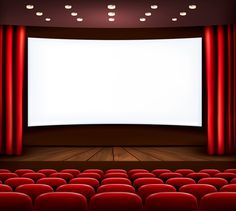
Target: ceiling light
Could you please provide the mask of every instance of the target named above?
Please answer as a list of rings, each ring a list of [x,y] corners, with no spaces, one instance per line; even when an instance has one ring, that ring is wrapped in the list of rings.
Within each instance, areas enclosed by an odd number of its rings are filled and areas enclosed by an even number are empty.
[[[115,18],[110,18],[108,19],[110,22],[114,22],[115,20]]]
[[[79,14],[75,12],[72,12],[71,15],[73,16],[77,16]]]
[[[65,5],[65,9],[71,9],[73,7],[70,5]]]
[[[107,8],[110,9],[115,9],[116,7],[116,5],[108,5]]]
[[[43,14],[43,12],[36,12],[37,17],[38,16],[42,16]]]
[[[115,12],[110,12],[109,11],[108,16],[115,16]]]
[[[158,5],[151,5],[151,9],[157,9],[158,7]]]
[[[50,20],[51,22],[51,18],[45,18],[45,21],[49,22]]]
[[[26,5],[26,8],[30,10],[34,8],[34,5]]]
[[[172,18],[172,21],[175,22],[177,21],[177,18]]]
[[[83,18],[77,18],[78,23],[79,22],[82,22],[83,20]]]
[[[187,13],[185,12],[180,12],[180,16],[186,16]]]
[[[194,5],[189,5],[189,9],[196,9],[197,7],[197,6],[193,4]]]
[[[145,16],[151,16],[151,12],[147,12],[146,11]]]
[[[142,22],[146,21],[146,18],[140,18],[141,23]]]

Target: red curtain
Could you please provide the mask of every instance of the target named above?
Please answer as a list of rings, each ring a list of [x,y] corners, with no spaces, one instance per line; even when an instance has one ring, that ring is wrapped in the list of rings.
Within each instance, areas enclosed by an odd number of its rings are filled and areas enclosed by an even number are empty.
[[[25,31],[25,27],[19,26],[15,27],[11,26],[0,26],[0,154],[14,155],[12,154],[20,155],[22,152],[22,144],[23,122],[23,81],[24,75],[25,45],[26,35]]]
[[[227,26],[211,26],[205,27],[204,33],[205,49],[206,74],[207,102],[207,112],[208,144],[208,154],[212,155],[215,154],[219,155],[236,153],[236,65],[235,61],[236,55],[236,25],[229,25]]]

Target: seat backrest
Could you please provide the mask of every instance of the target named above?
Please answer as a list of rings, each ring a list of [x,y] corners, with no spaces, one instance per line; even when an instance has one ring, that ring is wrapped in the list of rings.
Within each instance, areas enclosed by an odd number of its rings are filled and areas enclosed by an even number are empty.
[[[80,173],[77,177],[78,178],[83,177],[87,177],[97,179],[99,181],[100,181],[102,177],[99,173],[91,172],[82,172],[84,173]]]
[[[130,169],[132,170],[128,170],[128,175],[130,176],[135,173],[148,173],[149,171],[145,169]]]
[[[0,173],[0,182],[1,180],[4,184],[5,180],[6,180],[10,178],[14,178],[19,176],[15,173],[3,172],[4,173]]]
[[[35,183],[34,180],[33,180],[29,178],[19,177],[15,177],[17,178],[10,178],[5,181],[5,184],[11,186],[13,190],[19,186],[25,184],[33,184]]]
[[[194,172],[196,173],[191,173],[186,176],[186,177],[194,179],[197,183],[200,179],[209,177],[211,176],[207,173],[201,172]]]
[[[46,175],[47,176],[48,176],[53,173],[56,173],[58,171],[54,169],[41,169],[37,171],[40,173],[42,173]]]
[[[131,185],[131,181],[129,179],[125,178],[113,177],[115,178],[106,178],[101,181],[101,185],[110,184],[126,184]]]
[[[198,172],[202,173],[206,173],[210,175],[211,177],[218,173],[220,173],[220,171],[216,169],[203,169]]]
[[[53,192],[53,188],[51,186],[44,184],[24,184],[26,185],[21,185],[17,187],[15,191],[18,192],[23,193],[31,197],[32,201],[34,202],[34,201],[39,195],[50,192]]]
[[[72,184],[86,184],[91,186],[96,190],[99,185],[99,181],[97,179],[93,178],[86,177],[83,177],[79,178],[73,178],[72,181],[71,179],[69,183]]]
[[[236,168],[231,168],[233,169],[225,169],[224,172],[227,173],[235,173],[236,175]]]
[[[46,175],[42,173],[35,172],[33,173],[26,173],[22,175],[24,177],[33,179],[36,183],[37,181],[37,180],[41,178],[45,178],[46,176]]]
[[[218,177],[223,178],[227,180],[229,182],[234,178],[236,178],[236,174],[234,173],[225,172],[221,173],[218,173],[214,175],[214,177]]]
[[[78,169],[64,169],[60,171],[63,173],[69,173],[73,175],[75,177],[77,177],[80,172]]]
[[[233,178],[230,182],[230,184],[236,184],[236,178]]]
[[[87,199],[88,201],[95,193],[95,191],[93,187],[89,185],[85,184],[64,184],[66,185],[62,185],[56,189],[56,192],[70,192],[79,193],[85,196]]]
[[[100,169],[87,169],[82,172],[84,173],[97,173],[102,177],[104,174],[104,172]]]
[[[0,210],[3,211],[32,211],[33,209],[33,207],[32,202],[30,197],[22,193],[12,192],[0,192]]]
[[[61,178],[51,177],[45,177],[47,178],[42,178],[37,181],[37,184],[45,184],[50,186],[55,190],[60,186],[66,184],[66,181],[65,180]]]
[[[229,183],[228,182],[226,179],[222,178],[213,177],[209,177],[207,178],[203,178],[198,181],[199,184],[209,184],[214,186],[218,189],[216,190],[220,190],[221,187]]]
[[[34,173],[34,170],[30,169],[18,169],[14,171],[16,172],[15,173],[20,177],[24,175],[22,174],[29,173]]]
[[[198,202],[199,202],[201,198],[205,195],[209,193],[217,192],[217,190],[215,186],[207,184],[189,184],[185,185],[181,187],[180,186],[179,192],[184,192],[189,193],[193,195],[197,198]]]
[[[167,171],[167,173],[163,173],[159,175],[159,178],[163,180],[164,182],[171,178],[182,177],[183,177],[183,175],[179,173],[171,172],[168,173]]]
[[[140,173],[135,173],[131,175],[130,174],[130,179],[133,181],[138,178],[145,178],[150,177],[155,178],[156,177],[153,173],[145,172],[138,172]]]
[[[127,173],[119,172],[112,172],[104,174],[103,178],[105,179],[106,178],[117,177],[128,178],[128,177]]]
[[[53,173],[48,176],[51,177],[55,177],[64,179],[68,182],[73,178],[75,177],[73,175],[69,173],[57,172],[58,173]]]
[[[53,211],[51,210],[60,211],[65,211],[63,210],[70,211],[87,211],[88,208],[86,199],[82,194],[69,192],[52,192],[50,193],[46,193],[41,195],[36,198],[34,207],[36,211]]]
[[[0,192],[12,192],[13,190],[11,187],[11,186],[4,184],[0,184]]]
[[[137,193],[143,200],[143,201],[147,200],[145,199],[152,194],[162,192],[176,192],[175,186],[174,188],[172,185],[164,184],[147,184],[142,186],[138,189]]]
[[[172,210],[179,211],[197,211],[198,207],[197,200],[193,195],[187,193],[179,192],[163,192],[161,193],[156,193],[151,195],[146,199],[144,209],[146,211],[174,211]]]
[[[183,177],[178,177],[174,178],[171,178],[166,181],[166,184],[169,184],[173,186],[174,186],[178,191],[180,187],[187,184],[196,184],[195,180],[191,178]]]
[[[225,185],[220,188],[220,192],[236,192],[236,184],[227,184],[229,185]]]
[[[145,177],[147,178],[138,178],[134,180],[133,185],[136,189],[137,189],[143,185],[150,184],[162,184],[164,183],[161,179],[157,178],[149,177]]]
[[[7,169],[0,169],[0,173],[11,173],[11,171]]]
[[[102,185],[98,187],[97,192],[97,193],[108,192],[126,192],[135,193],[135,188],[133,186],[125,184],[105,184],[107,185]]]
[[[215,193],[210,193],[202,197],[201,201],[200,199],[199,211],[235,211],[236,209],[236,192],[217,192]]]
[[[184,176],[188,175],[189,173],[193,173],[195,172],[191,169],[178,169],[174,172],[182,174]]]
[[[160,174],[164,173],[168,173],[173,172],[171,170],[167,169],[155,169],[151,172],[157,176],[155,177],[159,177]]]
[[[107,169],[105,173],[107,174],[108,173],[127,173],[127,171],[123,169],[109,169],[108,170]]]
[[[142,202],[141,198],[137,195],[133,193],[123,192],[106,192],[102,193],[99,193],[95,195],[91,198],[90,203],[89,210],[92,211],[110,211],[108,210],[117,211],[142,211]]]

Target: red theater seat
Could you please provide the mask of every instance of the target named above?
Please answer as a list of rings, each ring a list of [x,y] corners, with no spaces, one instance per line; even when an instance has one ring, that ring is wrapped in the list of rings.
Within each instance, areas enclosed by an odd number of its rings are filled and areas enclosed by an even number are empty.
[[[79,178],[73,178],[70,182],[70,184],[86,184],[92,186],[94,189],[98,189],[97,188],[99,185],[99,181],[97,179],[93,178],[86,177],[83,177]]]
[[[201,172],[203,173],[197,172],[199,173],[191,173],[186,176],[186,177],[194,179],[197,183],[200,179],[209,177],[211,176],[207,173],[205,173]]]
[[[107,174],[108,173],[127,173],[127,171],[123,169],[109,169],[108,170],[107,169],[105,173]]]
[[[131,175],[130,174],[130,179],[133,180],[137,179],[138,178],[151,178],[149,177],[155,178],[155,175],[153,173],[145,172],[141,172],[139,173],[135,173]]]
[[[64,169],[60,171],[63,173],[69,173],[73,175],[73,177],[77,177],[80,172],[79,170],[75,169]]]
[[[185,176],[191,173],[193,173],[195,172],[191,169],[178,169],[174,172],[182,174],[184,176]]]
[[[134,180],[133,185],[135,188],[138,188],[142,186],[142,185],[151,184],[162,184],[164,183],[161,179],[157,178],[148,177],[146,178],[139,178]]]
[[[108,192],[126,192],[135,193],[135,188],[133,186],[125,184],[105,184],[107,185],[102,185],[98,187],[97,192],[97,193]]]
[[[54,173],[58,172],[54,169],[41,169],[37,172],[45,174],[47,176],[48,176],[53,173]]]
[[[98,169],[86,169],[88,170],[84,170],[83,173],[96,173],[100,175],[101,177],[105,174],[104,173],[102,170]]]
[[[208,178],[203,178],[198,181],[199,184],[209,184],[214,186],[218,189],[216,190],[220,190],[221,187],[227,184],[228,184],[227,180],[223,178],[210,177]]]
[[[236,192],[236,184],[229,184],[227,185],[223,185],[225,186],[221,187],[220,192]]]
[[[78,193],[83,195],[89,200],[95,193],[95,191],[93,187],[89,185],[85,184],[66,184],[64,185],[60,185],[62,186],[58,187],[56,191],[59,192],[71,192]]]
[[[229,182],[234,178],[236,178],[236,174],[234,173],[222,172],[224,173],[219,173],[215,174],[214,178],[215,177],[218,177],[223,178],[227,180]]]
[[[217,191],[216,187],[208,184],[187,184],[189,185],[185,185],[181,187],[180,186],[179,192],[184,192],[189,193],[193,195],[197,198],[198,202],[199,202],[201,198],[205,195],[209,193],[217,192]]]
[[[15,177],[17,178],[10,178],[5,181],[5,184],[10,186],[14,189],[21,185],[26,184],[33,184],[35,183],[34,180],[33,180],[29,178],[19,177]]]
[[[97,179],[99,181],[100,181],[102,177],[99,173],[94,173],[96,172],[92,173],[94,172],[86,172],[84,173],[80,173],[77,177],[77,178],[81,177],[85,177],[88,178],[86,177]]]
[[[144,209],[146,211],[197,211],[198,207],[197,200],[193,195],[187,193],[179,192],[164,192],[160,193],[156,193],[151,195],[146,199]]]
[[[1,180],[4,184],[5,180],[6,180],[10,178],[14,178],[19,176],[15,173],[10,173],[6,172],[8,173],[0,173],[0,182]]]
[[[12,192],[13,191],[11,187],[8,185],[4,184],[0,184],[0,192]]]
[[[31,169],[18,169],[14,172],[20,177],[22,176],[26,173],[33,173],[35,172]]]
[[[88,210],[86,198],[81,194],[69,192],[54,192],[50,193],[46,193],[41,195],[36,198],[35,203],[35,211],[54,211],[52,210],[59,211],[86,211]]]
[[[15,191],[18,192],[24,193],[25,194],[31,197],[32,201],[34,201],[39,195],[50,192],[53,192],[53,188],[51,186],[43,184],[24,184],[26,185],[21,185],[17,187]]]
[[[236,184],[236,178],[234,178],[229,182],[232,184]]]
[[[128,170],[128,175],[131,176],[132,174],[139,173],[148,173],[149,171],[145,169],[130,169],[132,170]]]
[[[133,193],[121,192],[106,192],[104,193],[100,193],[95,195],[91,198],[90,203],[89,210],[92,211],[142,211],[142,202],[141,198],[137,195]]]
[[[164,192],[176,192],[175,186],[174,188],[173,186],[166,184],[146,184],[148,185],[144,185],[139,188],[137,193],[143,200],[144,202],[146,198],[150,195],[155,193]]]
[[[194,179],[190,178],[182,177],[179,177],[175,178],[171,178],[166,181],[166,184],[169,184],[173,186],[178,190],[181,186],[189,184],[194,184],[196,183]]]
[[[198,172],[202,173],[206,173],[210,175],[211,177],[218,173],[220,173],[220,171],[216,169],[203,169]]]
[[[22,175],[23,177],[33,179],[36,183],[37,181],[37,180],[41,178],[45,178],[46,176],[42,173],[26,173]]]
[[[48,177],[46,178],[42,178],[37,181],[37,184],[45,184],[51,186],[55,191],[56,189],[56,188],[67,183],[66,182],[65,180],[61,178],[52,177]]]
[[[112,173],[108,173],[104,174],[103,178],[105,179],[106,178],[117,177],[128,178],[128,177],[127,173],[117,172],[110,172]]]
[[[54,177],[61,178],[67,181],[68,182],[72,179],[74,178],[72,174],[68,173],[64,173],[60,172],[58,173],[53,173],[48,176],[50,177]]]
[[[110,184],[126,184],[130,185],[132,184],[130,180],[126,178],[121,178],[116,177],[112,178],[108,178],[104,179],[101,181],[101,185]]]
[[[7,169],[0,169],[0,173],[11,173],[11,171]]]
[[[165,173],[170,173],[173,171],[166,169],[156,169],[151,172],[157,176],[155,177],[159,177],[160,174]]]
[[[0,192],[0,210],[3,211],[32,211],[33,209],[33,207],[32,202],[30,197],[22,193],[12,192]]]
[[[163,180],[164,182],[171,178],[182,177],[183,177],[183,175],[179,173],[169,172],[171,173],[166,172],[168,173],[163,173],[159,175],[159,178]]]
[[[235,173],[236,175],[236,169],[227,169],[223,171],[226,173]]]
[[[211,193],[204,196],[202,198],[200,201],[199,211],[235,211],[236,209],[236,192],[217,192],[215,193]]]

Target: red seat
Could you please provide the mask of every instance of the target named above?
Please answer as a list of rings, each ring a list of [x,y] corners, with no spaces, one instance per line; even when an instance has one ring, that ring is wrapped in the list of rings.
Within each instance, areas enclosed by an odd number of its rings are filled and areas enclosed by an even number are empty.
[[[108,173],[104,174],[103,178],[105,179],[106,178],[117,177],[128,178],[128,177],[127,173],[117,172],[110,172],[112,173]]]
[[[169,172],[171,173],[166,172],[168,173],[163,173],[159,175],[159,178],[163,180],[164,182],[171,178],[182,177],[183,177],[183,175],[179,173]]]
[[[51,186],[55,191],[56,189],[56,188],[67,183],[66,182],[65,180],[61,178],[52,177],[48,177],[46,178],[42,178],[37,181],[37,184],[45,184]]]
[[[68,182],[73,178],[74,178],[72,174],[68,173],[56,172],[58,173],[53,173],[48,176],[50,177],[54,177],[61,178],[67,181]]]
[[[221,187],[227,184],[228,184],[227,180],[223,178],[210,177],[208,178],[203,178],[198,181],[199,184],[209,184],[214,186],[218,189],[216,190],[220,190]]]
[[[142,211],[142,202],[141,198],[137,195],[133,193],[121,192],[107,192],[103,193],[100,193],[95,195],[91,198],[90,203],[89,210],[92,211],[138,211]]]
[[[0,192],[0,210],[3,211],[32,211],[33,209],[33,207],[32,202],[30,197],[22,193],[12,192]]]
[[[73,177],[77,177],[80,172],[79,170],[75,169],[64,169],[60,171],[63,173],[69,173],[73,175]]]
[[[194,180],[191,178],[182,177],[178,177],[176,178],[171,178],[166,181],[166,184],[169,184],[173,186],[178,190],[181,186],[188,184],[194,184],[196,183],[195,180]]]
[[[13,191],[11,187],[8,185],[4,184],[0,184],[0,192],[12,192]]]
[[[77,177],[77,178],[82,177],[87,177],[97,179],[99,182],[101,180],[102,176],[100,174],[91,172],[87,172],[83,173],[80,173]]]
[[[146,211],[174,211],[172,210],[179,211],[197,211],[198,207],[197,200],[193,195],[187,193],[179,192],[163,192],[161,193],[156,193],[151,195],[146,199],[144,209]]]
[[[211,176],[207,173],[203,173],[197,172],[199,173],[191,173],[186,176],[186,177],[194,179],[197,183],[200,179],[209,177]]]
[[[225,185],[220,188],[220,192],[236,192],[236,184],[227,184],[229,185]]]
[[[226,173],[235,173],[236,175],[236,169],[227,169],[223,171]]]
[[[218,192],[214,193],[211,193],[204,196],[202,198],[200,201],[199,211],[235,211],[236,209],[236,193],[234,192]]]
[[[97,189],[98,185],[99,187],[99,182],[98,180],[94,178],[84,177],[84,178],[82,177],[80,178],[73,178],[70,182],[70,184],[86,184],[91,186],[95,189]]]
[[[26,185],[21,185],[17,187],[15,191],[18,192],[24,193],[25,194],[31,197],[32,201],[34,202],[35,199],[40,195],[44,193],[53,192],[53,188],[51,186],[44,184],[24,184]]]
[[[41,178],[45,178],[46,176],[42,173],[26,173],[22,175],[24,176],[22,177],[33,179],[36,183],[37,181],[37,180]]]
[[[130,169],[132,170],[128,170],[128,175],[131,176],[132,174],[139,173],[148,173],[149,171],[145,169]]]
[[[0,173],[11,173],[11,171],[7,169],[0,169]]]
[[[104,173],[102,170],[98,169],[87,169],[82,172],[84,173],[96,173],[100,175],[101,177],[105,174]]]
[[[126,184],[130,185],[132,184],[130,180],[126,178],[121,178],[116,177],[112,178],[108,178],[104,179],[101,181],[101,185],[110,184]]]
[[[69,192],[54,192],[50,193],[46,193],[41,195],[36,198],[35,203],[35,211],[53,211],[51,210],[60,211],[86,211],[88,210],[86,198],[81,194]]]
[[[127,173],[127,171],[123,169],[109,169],[108,170],[107,169],[105,173],[107,174],[108,173]]]
[[[35,172],[31,169],[18,169],[14,172],[20,177],[22,176],[26,173],[33,173]]]
[[[66,184],[64,185],[60,185],[62,186],[58,187],[56,191],[59,192],[71,192],[78,193],[83,195],[89,200],[95,193],[95,191],[93,187],[89,185],[85,184]]]
[[[53,173],[54,173],[58,172],[54,169],[41,169],[37,172],[45,174],[47,176],[48,176]]]
[[[10,178],[5,181],[5,184],[10,186],[14,189],[13,190],[17,187],[24,184],[34,184],[34,181],[32,179],[28,178],[21,177],[18,177],[14,178]]]
[[[214,175],[214,177],[218,177],[223,178],[227,180],[229,182],[234,178],[236,178],[236,174],[234,173],[225,172],[221,173],[218,173]]]
[[[180,186],[179,192],[184,192],[189,193],[193,195],[197,198],[198,202],[199,202],[201,198],[205,195],[209,193],[217,192],[217,190],[215,186],[207,184],[189,184],[185,185],[181,187]]]
[[[206,173],[210,175],[211,177],[218,173],[220,173],[220,171],[216,169],[203,169],[198,172],[202,173]]]
[[[189,173],[193,173],[195,172],[191,169],[178,169],[174,172],[182,174],[184,176],[188,175]]]
[[[150,177],[154,178],[156,176],[152,173],[146,172],[141,172],[139,173],[135,173],[131,175],[130,174],[130,179],[133,180],[137,179],[138,178],[145,178]]]
[[[230,182],[230,184],[236,184],[236,178],[233,178]]]
[[[150,195],[155,193],[164,192],[176,192],[175,186],[174,188],[173,186],[166,184],[147,184],[142,186],[138,189],[137,193],[143,200],[144,202],[146,198]]]
[[[138,189],[140,186],[148,184],[163,184],[163,181],[161,179],[157,178],[148,177],[146,178],[139,178],[134,180],[133,185],[134,187]]]
[[[97,193],[108,192],[126,192],[135,193],[135,188],[133,186],[125,184],[105,184],[107,185],[102,185],[98,187],[97,192]]]
[[[10,178],[14,178],[19,176],[15,173],[11,173],[5,172],[7,173],[0,173],[0,182],[1,180],[4,184],[5,180],[6,180]]]
[[[157,176],[155,177],[159,177],[160,174],[165,173],[171,173],[172,171],[168,169],[156,169],[151,172]]]

